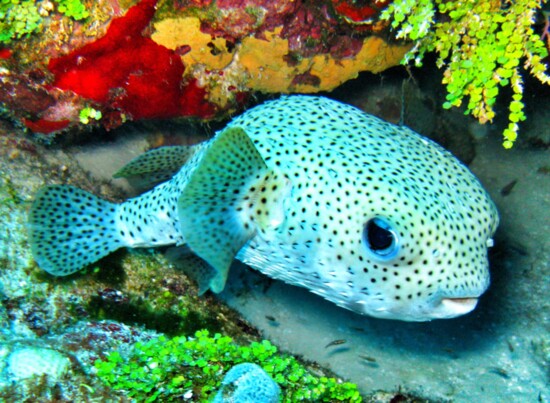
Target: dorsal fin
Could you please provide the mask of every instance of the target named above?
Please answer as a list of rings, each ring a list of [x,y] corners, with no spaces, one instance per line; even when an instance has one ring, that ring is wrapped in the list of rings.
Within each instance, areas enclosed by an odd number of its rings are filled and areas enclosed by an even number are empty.
[[[258,232],[280,225],[284,221],[283,200],[289,189],[289,181],[280,173],[268,168],[251,140],[241,128],[233,127],[225,130],[214,139],[204,155],[199,166],[195,169],[178,201],[178,211],[182,233],[191,249],[215,269],[215,275],[210,282],[209,288],[216,293],[223,290],[229,268],[238,251]]]
[[[113,178],[125,178],[139,183],[140,187],[147,188],[151,188],[158,184],[168,180],[175,174],[196,154],[197,150],[203,147],[201,144],[192,146],[166,146],[150,150],[133,159],[113,175]]]

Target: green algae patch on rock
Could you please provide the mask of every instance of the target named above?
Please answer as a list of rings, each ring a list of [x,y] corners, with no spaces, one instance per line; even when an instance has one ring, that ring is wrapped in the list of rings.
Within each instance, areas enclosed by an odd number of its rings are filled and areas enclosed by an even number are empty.
[[[84,308],[92,317],[100,320],[109,319],[127,323],[136,323],[146,327],[169,335],[190,334],[205,327],[213,331],[220,331],[225,328],[224,315],[216,314],[225,310],[218,306],[212,297],[198,297],[196,286],[182,273],[174,267],[159,253],[143,251],[128,253],[121,252],[112,257],[104,259],[91,269],[93,278],[101,283],[94,294],[90,295]],[[86,282],[86,275],[82,275],[78,280]],[[229,312],[225,312],[229,318],[233,315]],[[113,268],[117,274],[113,277]]]
[[[212,336],[207,330],[197,331],[193,337],[177,337],[170,339],[163,336],[145,343],[137,343],[129,354],[123,356],[117,351],[112,352],[105,360],[98,360],[95,364],[98,376],[110,386],[137,400],[153,401],[157,399],[164,401],[178,401],[183,395],[194,401],[205,401],[212,398],[220,387],[224,376],[233,366],[244,363],[251,363],[259,366],[281,387],[284,402],[304,401],[309,402],[328,402],[337,401],[358,402],[362,399],[355,385],[325,375],[317,376],[306,366],[291,356],[279,353],[277,348],[266,340],[243,345],[236,344],[231,338],[217,333]]]

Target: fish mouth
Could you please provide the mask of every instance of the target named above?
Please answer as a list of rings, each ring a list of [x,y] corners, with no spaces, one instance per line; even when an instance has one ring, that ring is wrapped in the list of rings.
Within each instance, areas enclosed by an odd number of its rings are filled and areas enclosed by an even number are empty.
[[[454,297],[447,297],[435,298],[426,304],[421,304],[414,306],[402,306],[404,305],[388,307],[385,300],[376,301],[379,303],[368,306],[363,305],[359,306],[347,307],[352,310],[383,319],[389,319],[406,321],[411,322],[424,322],[436,319],[449,319],[458,317],[467,314],[476,308],[480,296]]]
[[[442,311],[449,315],[448,317],[452,317],[462,315],[472,311],[476,306],[478,301],[478,297],[463,297],[461,298],[445,298],[441,299],[440,306]]]

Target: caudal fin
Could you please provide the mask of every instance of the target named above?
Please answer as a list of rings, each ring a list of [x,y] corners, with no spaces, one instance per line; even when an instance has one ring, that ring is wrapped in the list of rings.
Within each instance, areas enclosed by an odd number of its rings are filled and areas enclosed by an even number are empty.
[[[34,258],[40,267],[53,275],[62,276],[71,274],[109,254],[124,245],[116,230],[115,223],[116,205],[101,199],[85,191],[71,186],[55,185],[42,188],[36,196],[29,214],[29,229],[30,243]]]

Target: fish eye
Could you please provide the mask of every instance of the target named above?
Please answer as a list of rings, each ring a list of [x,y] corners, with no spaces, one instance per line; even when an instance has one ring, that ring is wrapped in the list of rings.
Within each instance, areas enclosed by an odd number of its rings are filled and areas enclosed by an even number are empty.
[[[367,249],[368,254],[375,259],[386,261],[395,257],[399,249],[398,246],[398,238],[396,233],[391,224],[386,219],[379,217],[368,220],[363,231],[363,241]]]

